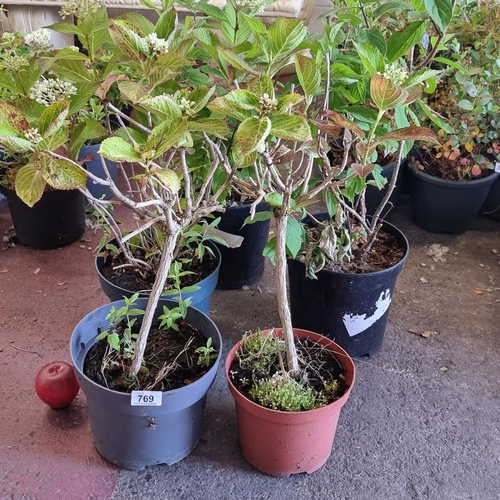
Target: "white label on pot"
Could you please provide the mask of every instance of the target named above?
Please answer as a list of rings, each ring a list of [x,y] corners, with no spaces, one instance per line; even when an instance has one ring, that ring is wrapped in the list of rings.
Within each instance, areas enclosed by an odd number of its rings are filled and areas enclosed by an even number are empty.
[[[162,391],[132,391],[131,396],[131,406],[161,406],[162,402]]]
[[[385,290],[387,291],[381,293],[380,296],[375,305],[375,312],[370,317],[365,314],[361,315],[353,314],[344,314],[343,319],[344,324],[350,337],[352,337],[366,330],[385,314],[390,305],[391,301],[390,289]]]
[[[495,165],[494,170],[495,168],[495,171],[500,173],[500,162],[496,162]]]

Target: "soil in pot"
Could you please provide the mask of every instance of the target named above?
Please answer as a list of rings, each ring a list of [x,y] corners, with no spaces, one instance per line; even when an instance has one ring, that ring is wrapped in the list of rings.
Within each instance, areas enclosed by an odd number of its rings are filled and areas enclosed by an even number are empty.
[[[288,382],[287,376],[283,376],[284,343],[271,335],[258,332],[243,337],[237,356],[230,368],[230,375],[233,385],[247,398],[263,406],[282,411],[298,411],[325,406],[341,398],[348,389],[344,373],[344,369],[335,356],[332,351],[308,338],[294,338],[299,358],[299,363],[301,368],[300,383],[307,392],[315,395],[316,402],[312,408],[303,408],[299,402],[296,407],[286,407],[287,401],[281,401],[281,397],[273,400],[273,394],[264,394],[265,400],[261,398],[263,390],[255,390],[259,386],[263,387],[270,379],[273,390]]]
[[[160,391],[169,391],[188,385],[203,376],[215,362],[212,358],[208,365],[198,363],[200,357],[196,350],[207,345],[206,339],[201,336],[197,329],[181,319],[177,324],[179,331],[172,329],[161,329],[156,325],[151,328],[145,352],[143,366],[135,381],[127,380],[126,368],[117,355],[116,351],[110,350],[106,339],[96,342],[90,349],[86,356],[84,364],[84,372],[87,377],[96,383],[109,389],[126,393],[135,390]],[[137,333],[141,323],[135,323],[133,332]],[[100,334],[100,329],[95,334]]]
[[[110,282],[119,287],[133,292],[144,293],[149,293],[153,285],[155,277],[154,273],[144,274],[137,269],[129,266],[125,267],[119,267],[126,262],[120,256],[114,257],[108,254],[105,258],[105,262],[101,270],[102,275]],[[192,255],[183,255],[190,261],[183,265],[183,271],[187,271],[187,275],[181,276],[181,289],[190,286],[195,285],[213,273],[217,266],[217,260],[211,253],[206,252],[202,261]],[[167,289],[173,285],[173,281],[168,279],[166,285]]]

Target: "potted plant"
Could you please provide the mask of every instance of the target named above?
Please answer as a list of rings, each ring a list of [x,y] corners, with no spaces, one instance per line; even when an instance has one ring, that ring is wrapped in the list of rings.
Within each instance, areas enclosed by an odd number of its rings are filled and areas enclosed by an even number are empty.
[[[417,225],[431,232],[461,233],[467,230],[484,203],[492,185],[498,177],[495,167],[498,151],[498,105],[496,97],[500,74],[497,63],[494,35],[490,34],[487,38],[476,38],[476,29],[472,38],[468,20],[480,30],[486,17],[495,12],[496,7],[477,9],[464,5],[450,31],[456,35],[448,43],[444,56],[435,59],[446,68],[435,89],[427,98],[427,104],[420,103],[425,117],[440,138],[441,144],[431,148],[425,147],[411,153],[410,168],[412,179],[410,189],[413,217]]]
[[[436,73],[426,68],[409,75],[392,67],[420,38],[412,31],[416,28],[424,34],[427,23],[422,21],[385,42],[385,53],[369,44],[354,44],[345,60],[350,60],[362,92],[358,95],[361,102],[369,96],[377,112],[364,108],[374,119],[367,134],[352,120],[345,100],[342,114],[329,108],[333,58],[344,52],[338,48],[345,40],[339,36],[342,25],[326,26],[324,36],[308,39],[303,25],[282,19],[267,27],[255,19],[245,19],[253,38],[248,52],[239,49],[240,58],[231,62],[237,68],[251,67],[260,72],[254,78],[238,79],[237,87],[209,104],[211,110],[228,115],[236,123],[232,153],[241,166],[251,166],[252,172],[248,179],[232,178],[240,190],[255,197],[257,203],[264,199],[272,208],[272,213],[252,214],[248,221],[274,217],[276,234],[264,251],[275,261],[278,305],[282,328],[264,334],[262,343],[270,346],[273,365],[280,367],[266,379],[268,391],[297,389],[306,395],[313,389],[305,382],[308,378],[298,360],[296,337],[304,334],[293,328],[287,295],[287,256],[298,257],[302,250],[303,227],[294,214],[304,214],[306,207],[321,193],[328,192],[329,207],[339,207],[352,220],[342,228],[353,240],[361,227],[366,236],[363,249],[365,255],[380,234],[379,211],[368,223],[365,210],[348,206],[356,194],[362,201],[366,175],[375,169],[372,158],[377,145],[385,142],[424,139],[437,142],[431,131],[417,126],[397,126],[386,133],[379,131],[379,124],[393,108],[407,105],[420,96],[422,82]],[[244,385],[261,384],[254,370],[239,374],[246,343],[246,339],[232,349],[226,361],[226,376],[236,403],[240,441],[245,457],[260,470],[272,475],[285,476],[298,472],[313,472],[326,461],[330,453],[333,436],[325,438],[329,445],[321,449],[304,449],[300,434],[305,433],[312,444],[324,438],[311,433],[319,427],[309,424],[326,408],[345,403],[343,397],[321,409],[321,400],[315,399],[311,406],[262,405],[248,399],[253,391],[237,389]],[[329,339],[323,339],[344,371],[347,386],[351,387],[354,380],[354,366],[348,354]],[[281,56],[294,61],[296,75],[289,85],[279,86],[274,78],[279,70]],[[328,158],[330,139],[338,136],[340,131],[344,131],[344,154],[340,165],[332,165]],[[347,168],[350,146],[355,142],[360,162]],[[259,360],[258,353],[269,351],[261,345],[249,358]],[[321,176],[313,177],[313,166],[318,166]],[[289,433],[284,435],[277,429],[288,426]],[[401,144],[398,150],[398,168],[403,150]],[[311,55],[301,54],[301,48],[307,48]],[[340,77],[334,89],[343,87]],[[251,59],[254,53],[260,57],[256,62]],[[285,342],[273,341],[273,334]],[[293,81],[301,92],[294,92]],[[291,424],[296,421],[303,423],[295,427]],[[316,340],[315,333],[305,333]]]
[[[103,456],[124,467],[138,468],[158,463],[173,463],[187,455],[199,440],[205,395],[213,380],[216,368],[212,367],[195,383],[180,389],[164,390],[160,409],[167,406],[168,412],[182,410],[181,394],[188,394],[189,408],[196,399],[196,409],[183,414],[188,425],[183,432],[169,429],[170,421],[164,420],[159,427],[160,413],[150,408],[127,412],[126,431],[131,440],[118,446],[116,437],[104,438],[111,431],[99,425],[101,420],[114,421],[114,414],[108,412],[109,404],[123,408],[133,405],[136,390],[148,390],[140,384],[145,353],[150,351],[149,335],[161,309],[162,297],[167,279],[173,280],[182,311],[187,313],[185,322],[194,322],[201,335],[211,341],[205,347],[210,353],[210,347],[220,350],[220,340],[206,314],[183,305],[187,291],[180,279],[191,272],[185,266],[198,259],[208,260],[210,253],[198,238],[204,231],[199,225],[200,220],[214,211],[223,209],[220,199],[237,167],[226,164],[220,148],[230,132],[224,117],[212,115],[208,105],[215,97],[217,86],[209,67],[201,63],[210,60],[210,55],[201,49],[204,21],[187,17],[184,24],[180,26],[172,2],[165,1],[157,10],[159,15],[156,25],[141,15],[129,14],[110,21],[100,7],[79,18],[76,25],[62,23],[53,27],[60,31],[80,33],[82,22],[93,36],[81,37],[82,55],[76,57],[65,49],[50,54],[49,67],[69,78],[75,74],[81,75],[90,50],[83,43],[96,43],[101,61],[110,58],[104,73],[105,78],[94,91],[104,104],[105,112],[114,114],[121,128],[101,142],[99,152],[103,159],[129,164],[128,174],[123,185],[116,185],[103,160],[104,179],[88,171],[77,161],[70,162],[94,182],[109,188],[113,196],[112,200],[99,199],[84,191],[107,233],[103,243],[107,250],[122,254],[123,265],[144,274],[154,271],[154,282],[147,298],[137,300],[142,312],[133,311],[140,319],[127,334],[126,327],[101,336],[109,321],[108,314],[132,306],[129,299],[111,304],[89,314],[74,331],[71,342],[72,355],[78,378],[87,397],[94,441]],[[89,352],[96,344],[117,351],[123,378],[132,383],[125,392],[119,394],[90,380],[84,371]],[[112,208],[118,205],[128,207],[137,226],[123,232]],[[162,443],[160,452],[151,444],[151,450],[143,448],[141,439],[132,438],[144,427],[144,413],[149,417],[149,440]],[[108,95],[117,86],[119,99],[134,110],[125,114]],[[170,312],[164,311],[173,327],[183,320],[170,302]],[[222,170],[228,179],[212,190],[214,176]],[[195,165],[187,160],[197,149],[206,152]],[[192,437],[190,444],[176,445],[179,434]],[[155,403],[153,394],[147,394],[146,404]],[[169,447],[178,450],[174,455],[168,453]],[[97,45],[97,35],[106,42]],[[57,152],[52,152],[53,158],[61,158]]]
[[[0,76],[0,90],[2,94],[0,106],[2,163],[0,169],[0,188],[7,198],[17,238],[22,243],[37,249],[49,249],[72,243],[82,235],[85,229],[84,199],[78,188],[85,184],[85,176],[78,169],[66,163],[64,158],[68,156],[69,131],[66,119],[70,111],[71,103],[69,99],[77,94],[77,89],[68,82],[45,76],[40,58],[47,52],[50,33],[46,30],[40,30],[24,37],[13,33],[3,33],[2,38],[1,64],[4,70]],[[49,151],[58,151],[60,159],[51,158]]]

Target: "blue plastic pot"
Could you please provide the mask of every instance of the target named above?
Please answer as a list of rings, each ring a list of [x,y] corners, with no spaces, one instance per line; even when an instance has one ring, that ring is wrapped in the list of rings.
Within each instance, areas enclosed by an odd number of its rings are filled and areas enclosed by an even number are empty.
[[[210,302],[211,296],[217,284],[222,258],[219,250],[214,243],[208,243],[213,250],[216,257],[217,263],[216,269],[207,277],[196,284],[197,290],[187,293],[182,294],[183,299],[191,298],[191,306],[195,307],[207,315],[210,316]],[[124,297],[131,297],[135,292],[122,288],[113,284],[102,275],[101,271],[104,265],[104,258],[97,255],[95,264],[102,290],[108,297],[112,301],[120,300]],[[171,292],[163,295],[163,298],[174,298],[177,292]],[[148,297],[149,294],[143,293],[139,297]]]

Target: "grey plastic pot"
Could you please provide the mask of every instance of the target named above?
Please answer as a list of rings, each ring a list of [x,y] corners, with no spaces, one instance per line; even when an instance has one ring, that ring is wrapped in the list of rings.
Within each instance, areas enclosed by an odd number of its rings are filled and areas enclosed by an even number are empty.
[[[163,464],[171,465],[186,457],[196,446],[201,438],[206,396],[214,380],[221,357],[222,338],[216,324],[202,312],[190,307],[187,314],[186,321],[195,327],[205,339],[212,338],[212,344],[219,352],[214,365],[200,379],[179,389],[163,392],[161,406],[131,406],[131,394],[117,392],[106,388],[90,380],[83,372],[85,357],[95,341],[97,330],[107,323],[105,318],[112,306],[121,307],[125,301],[117,301],[102,306],[86,315],[78,324],[72,334],[70,341],[70,352],[76,375],[81,388],[87,397],[88,415],[93,441],[98,452],[108,461],[123,468],[138,470],[150,465]],[[163,305],[176,306],[177,302],[161,298],[156,313],[162,312]],[[145,309],[148,299],[140,298],[136,303],[139,308]]]

